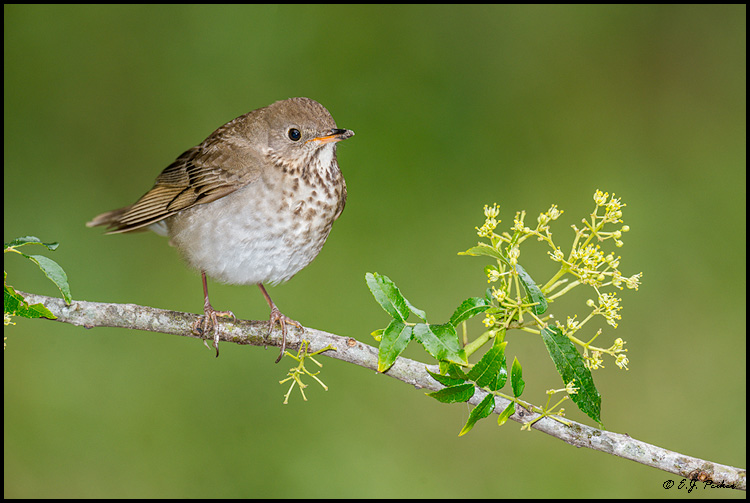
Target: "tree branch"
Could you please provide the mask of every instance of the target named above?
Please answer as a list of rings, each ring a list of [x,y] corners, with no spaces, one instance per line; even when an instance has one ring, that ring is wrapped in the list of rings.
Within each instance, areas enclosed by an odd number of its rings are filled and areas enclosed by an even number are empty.
[[[585,447],[627,459],[671,473],[690,480],[746,491],[746,470],[684,455],[634,439],[627,435],[602,430],[566,419],[571,424],[567,426],[546,416],[531,426],[576,447]],[[41,303],[57,316],[57,321],[85,327],[119,327],[199,338],[191,329],[199,315],[165,310],[131,304],[117,304],[76,301],[67,306],[62,299],[18,292],[31,304]],[[310,342],[309,351],[313,352],[331,345],[336,351],[326,351],[323,355],[377,371],[378,349],[357,340],[310,328],[304,328],[304,339]],[[267,321],[222,320],[220,341],[261,346],[281,344],[280,330],[275,330],[269,335]],[[437,373],[437,366],[428,366],[420,362],[400,357],[385,374],[421,389],[437,391],[443,387],[425,371],[426,367]],[[540,416],[517,406],[517,412],[509,418],[520,423],[526,423]],[[289,329],[287,336],[287,347],[298,348],[301,342],[299,329]],[[504,398],[495,397],[495,414],[501,413],[510,402]],[[478,389],[469,403],[476,405],[487,395],[485,391]]]

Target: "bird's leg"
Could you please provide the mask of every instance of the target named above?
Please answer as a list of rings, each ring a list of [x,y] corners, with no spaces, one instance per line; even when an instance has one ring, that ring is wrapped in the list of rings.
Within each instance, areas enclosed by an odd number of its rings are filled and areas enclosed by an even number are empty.
[[[201,335],[204,339],[204,344],[208,347],[205,337],[212,331],[214,336],[214,345],[216,352],[216,357],[220,356],[218,347],[219,337],[219,332],[217,316],[236,318],[231,311],[216,311],[211,305],[209,298],[207,287],[207,279],[204,271],[201,271],[203,284],[204,296],[204,316],[198,319],[193,325],[193,332]]]
[[[287,323],[295,326],[304,332],[304,329],[299,322],[293,320],[282,314],[272,300],[262,284],[259,283],[258,285],[267,302],[271,308],[269,327],[269,336],[274,326],[277,322],[281,327],[282,335],[282,343],[280,353],[275,363],[279,362],[283,356],[286,345],[286,325]]]

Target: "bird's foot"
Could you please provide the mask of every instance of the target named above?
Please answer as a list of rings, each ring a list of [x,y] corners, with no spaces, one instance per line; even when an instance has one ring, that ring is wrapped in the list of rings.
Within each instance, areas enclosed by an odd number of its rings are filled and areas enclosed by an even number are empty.
[[[277,307],[273,305],[270,316],[269,327],[269,335],[277,323],[280,325],[282,333],[282,343],[280,353],[275,363],[280,361],[284,354],[286,346],[286,325],[290,324],[298,328],[304,333],[304,329],[300,323],[288,317],[279,311]]]
[[[195,321],[192,328],[193,332],[201,336],[206,347],[210,349],[207,340],[208,335],[213,331],[214,346],[217,358],[219,355],[219,350],[218,346],[219,338],[218,316],[225,317],[231,317],[232,319],[236,319],[234,314],[230,311],[218,311],[213,308],[210,303],[206,302],[204,306],[204,315]]]

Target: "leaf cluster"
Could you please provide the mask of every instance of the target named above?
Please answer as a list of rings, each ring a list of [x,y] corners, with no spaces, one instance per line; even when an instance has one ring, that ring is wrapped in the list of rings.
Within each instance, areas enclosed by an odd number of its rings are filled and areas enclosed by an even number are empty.
[[[440,373],[429,372],[432,377],[446,387],[428,395],[443,403],[468,402],[475,394],[478,387],[489,392],[478,406],[474,408],[459,435],[467,434],[477,421],[490,415],[495,408],[494,393],[502,389],[508,380],[508,372],[506,368],[504,331],[497,332],[492,346],[467,373],[462,369],[469,366],[464,349],[460,345],[456,330],[457,326],[474,316],[494,308],[490,297],[473,297],[465,300],[458,306],[447,323],[437,325],[428,323],[424,311],[413,306],[401,293],[397,286],[386,276],[375,273],[366,273],[366,282],[376,300],[393,319],[386,329],[377,331],[373,334],[381,337],[378,361],[378,371],[386,372],[413,339],[419,342],[431,356],[440,362]],[[521,365],[515,357],[511,370],[511,388],[515,398],[521,397],[524,387]],[[499,416],[499,424],[503,425],[515,411],[515,402],[511,402]],[[412,312],[422,321],[411,324],[406,320]]]
[[[461,436],[469,432],[477,421],[490,415],[495,409],[495,393],[502,389],[508,381],[508,373],[506,367],[505,350],[507,343],[501,335],[495,337],[493,345],[469,371],[465,372],[454,364],[441,364],[441,373],[439,374],[427,370],[432,377],[446,387],[435,392],[426,394],[443,403],[468,402],[475,394],[479,388],[489,391],[482,401],[472,410],[466,423],[458,435]],[[519,398],[523,392],[525,385],[522,375],[522,366],[515,357],[511,369],[511,388],[514,398]],[[509,405],[501,412],[498,418],[498,425],[503,425],[515,411],[516,401],[511,401]]]
[[[377,337],[381,337],[378,358],[378,372],[386,372],[413,339],[419,342],[431,356],[437,360],[462,365],[468,365],[466,353],[459,343],[456,327],[461,322],[492,307],[488,298],[470,298],[463,302],[456,310],[448,323],[438,324],[431,324],[426,321],[426,312],[413,306],[401,293],[397,286],[386,276],[375,273],[367,273],[365,277],[368,287],[379,304],[393,319],[386,328],[372,333]],[[407,320],[411,312],[422,321],[410,324]]]
[[[51,259],[42,255],[28,255],[17,250],[21,247],[32,244],[42,245],[52,252],[59,246],[57,242],[49,243],[44,243],[36,237],[28,236],[15,239],[8,243],[4,243],[4,253],[14,252],[37,264],[42,271],[60,290],[66,303],[70,305],[72,298],[67,276],[61,266]],[[43,317],[55,320],[56,316],[41,304],[29,305],[21,295],[17,293],[13,287],[7,284],[7,272],[4,271],[4,310],[7,324],[10,316],[19,316],[27,318],[38,318]]]

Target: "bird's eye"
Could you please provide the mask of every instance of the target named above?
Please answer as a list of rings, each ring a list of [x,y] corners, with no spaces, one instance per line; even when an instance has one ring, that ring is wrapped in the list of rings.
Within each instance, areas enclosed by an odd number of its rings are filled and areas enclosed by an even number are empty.
[[[294,128],[290,128],[288,131],[288,137],[293,141],[299,141],[301,137],[301,133],[298,129]]]

